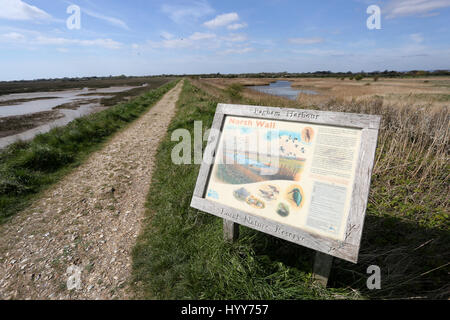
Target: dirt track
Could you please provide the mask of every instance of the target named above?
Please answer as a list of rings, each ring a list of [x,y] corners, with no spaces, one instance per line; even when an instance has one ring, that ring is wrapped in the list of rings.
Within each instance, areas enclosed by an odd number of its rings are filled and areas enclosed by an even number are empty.
[[[129,127],[115,135],[101,150],[95,153],[80,167],[46,192],[28,208],[0,228],[0,299],[125,299],[133,297],[129,289],[129,285],[132,261],[130,255],[141,225],[145,200],[151,180],[154,158],[159,143],[166,133],[168,125],[175,113],[175,108],[182,86],[182,81],[148,112],[136,121]],[[74,281],[72,291],[67,288],[69,278]]]

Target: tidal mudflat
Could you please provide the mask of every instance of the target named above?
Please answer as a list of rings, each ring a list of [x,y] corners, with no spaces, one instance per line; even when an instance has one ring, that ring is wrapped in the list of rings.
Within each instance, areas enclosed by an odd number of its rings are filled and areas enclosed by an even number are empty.
[[[107,108],[102,105],[102,99],[113,98],[116,94],[125,93],[134,89],[149,86],[145,84],[141,86],[126,86],[91,89],[88,88],[46,92],[38,92],[11,94],[0,96],[0,148],[3,148],[12,143],[18,140],[27,140],[32,139],[36,134],[49,132],[52,128],[65,125],[77,118]]]

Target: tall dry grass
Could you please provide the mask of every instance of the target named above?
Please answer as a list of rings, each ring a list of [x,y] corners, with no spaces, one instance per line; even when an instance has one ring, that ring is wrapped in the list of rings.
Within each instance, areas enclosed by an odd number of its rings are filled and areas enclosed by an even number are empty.
[[[382,115],[382,121],[380,130],[366,221],[359,261],[360,270],[351,270],[364,278],[363,266],[380,265],[382,272],[382,290],[371,292],[371,296],[379,298],[440,298],[448,299],[450,295],[450,287],[445,279],[449,268],[450,255],[449,216],[449,175],[450,107],[428,104],[412,106],[403,102],[391,103],[379,97],[367,97],[350,101],[342,99],[332,99],[319,107],[324,110]],[[348,270],[348,263],[337,263],[340,270]],[[357,277],[355,282],[364,285]]]
[[[373,174],[380,174],[395,169],[396,173],[406,173],[415,177],[419,184],[427,179],[432,179],[436,174],[440,177],[448,164],[450,116],[449,106],[437,107],[429,104],[421,107],[412,108],[405,104],[398,104],[392,105],[383,103],[383,98],[367,98],[344,102],[335,99],[330,101],[322,108],[331,111],[382,115],[382,121],[379,136],[379,145]]]

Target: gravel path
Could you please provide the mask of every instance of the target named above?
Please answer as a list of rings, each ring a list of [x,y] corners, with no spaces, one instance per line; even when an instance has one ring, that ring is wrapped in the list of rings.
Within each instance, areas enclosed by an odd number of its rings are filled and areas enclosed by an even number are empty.
[[[182,82],[169,92],[145,114],[124,130],[115,135],[101,150],[92,154],[85,163],[46,192],[28,208],[0,228],[0,299],[125,299],[134,298],[129,287],[132,261],[130,254],[140,230],[142,220],[144,216],[144,204],[151,180],[153,168],[153,160],[159,143],[166,133],[170,121],[175,113],[175,105],[182,88]]]

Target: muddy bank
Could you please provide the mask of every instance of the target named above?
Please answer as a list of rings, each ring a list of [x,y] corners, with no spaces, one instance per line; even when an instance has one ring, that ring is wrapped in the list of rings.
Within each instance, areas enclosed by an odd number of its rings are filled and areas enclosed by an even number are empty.
[[[64,117],[64,115],[55,110],[51,111],[46,111],[30,114],[17,116],[13,116],[0,118],[0,138],[19,134],[53,121],[60,119]]]
[[[47,100],[56,99],[59,97],[40,97],[36,98],[33,98],[29,99],[25,98],[23,99],[7,100],[2,101],[0,97],[0,107],[3,106],[8,106],[19,105],[23,103],[28,102],[40,100]]]
[[[47,132],[54,128],[66,125],[77,118],[107,109],[96,102],[92,104],[80,105],[78,108],[53,110],[24,115],[0,118],[0,131],[2,135],[0,135],[0,149],[20,140],[25,141],[33,139],[38,134]],[[7,119],[7,121],[2,120]]]

